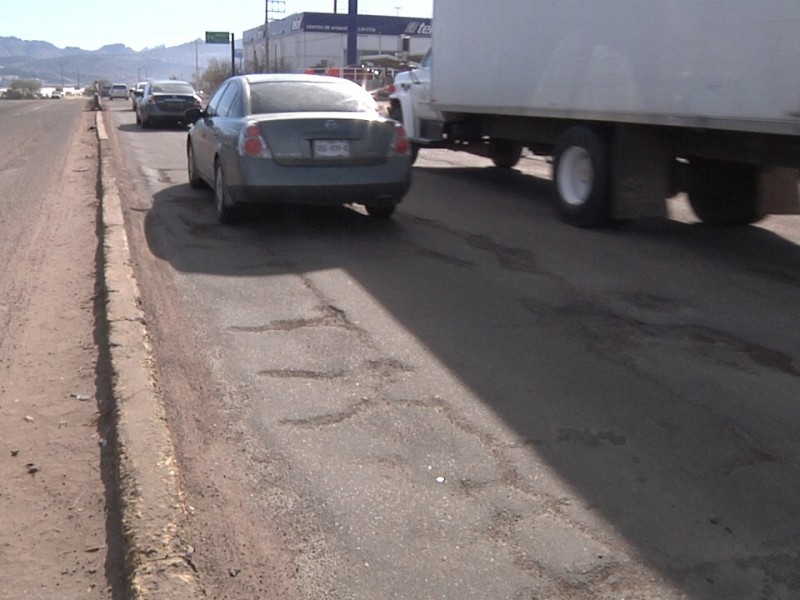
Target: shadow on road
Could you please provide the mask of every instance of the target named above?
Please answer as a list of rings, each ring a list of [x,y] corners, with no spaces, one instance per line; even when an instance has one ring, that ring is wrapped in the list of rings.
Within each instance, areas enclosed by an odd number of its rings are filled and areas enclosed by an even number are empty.
[[[151,251],[181,272],[240,277],[264,277],[334,268],[346,270],[518,434],[524,448],[544,458],[574,490],[583,508],[611,523],[642,556],[694,598],[720,597],[761,580],[763,597],[780,588],[800,595],[800,468],[797,434],[800,429],[800,364],[790,348],[796,323],[784,319],[794,312],[800,286],[800,247],[758,227],[724,230],[663,220],[635,222],[604,231],[583,231],[560,224],[552,214],[550,184],[512,170],[415,168],[416,183],[435,177],[452,192],[444,199],[412,193],[393,222],[378,222],[355,210],[283,207],[253,212],[236,228],[216,223],[210,191],[194,191],[182,184],[157,193],[144,223]],[[476,209],[465,197],[477,186],[498,209],[498,225],[489,220],[478,235],[456,218]],[[759,281],[783,291],[767,299],[764,314],[748,314],[747,304],[759,301]],[[504,231],[501,221],[517,214],[536,224],[523,238],[517,230]],[[514,485],[533,487],[532,481],[517,481]]]

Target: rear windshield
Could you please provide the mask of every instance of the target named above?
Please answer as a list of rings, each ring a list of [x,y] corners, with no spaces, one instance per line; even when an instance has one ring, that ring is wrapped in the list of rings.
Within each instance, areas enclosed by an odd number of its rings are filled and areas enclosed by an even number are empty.
[[[113,85],[112,88],[116,90],[121,90],[119,89],[126,90],[127,90],[127,86],[123,85]]]
[[[251,84],[251,110],[252,114],[272,113],[328,111],[339,112],[362,112],[376,110],[377,104],[369,93],[356,86],[341,82],[276,81]]]
[[[151,86],[151,91],[154,93],[159,93],[182,94],[193,95],[195,92],[194,88],[188,83],[174,82],[166,82],[162,83],[156,83]]]

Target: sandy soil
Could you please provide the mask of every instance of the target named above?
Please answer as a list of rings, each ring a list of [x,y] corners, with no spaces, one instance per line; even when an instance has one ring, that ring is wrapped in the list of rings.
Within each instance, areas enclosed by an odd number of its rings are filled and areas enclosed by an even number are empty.
[[[31,167],[21,175],[30,177],[36,168],[40,177],[49,177],[48,192],[32,222],[25,223],[23,240],[5,266],[0,297],[0,316],[7,326],[0,334],[0,547],[0,599],[68,599],[123,598],[120,540],[110,437],[114,435],[106,411],[110,397],[103,325],[103,302],[96,286],[97,262],[97,150],[93,112],[81,112],[67,144],[49,168]]]

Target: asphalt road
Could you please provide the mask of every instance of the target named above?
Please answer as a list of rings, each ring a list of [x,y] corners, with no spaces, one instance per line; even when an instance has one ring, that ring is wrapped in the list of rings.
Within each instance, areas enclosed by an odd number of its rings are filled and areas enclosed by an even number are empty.
[[[800,598],[800,404],[800,340],[795,327],[800,296],[800,217],[773,217],[758,226],[727,230],[697,224],[679,197],[670,203],[672,219],[634,222],[601,232],[573,229],[556,218],[545,163],[527,157],[516,170],[498,171],[479,158],[424,150],[415,168],[413,188],[390,224],[377,223],[359,210],[274,210],[258,213],[236,228],[216,224],[210,194],[187,187],[183,130],[139,130],[128,103],[110,103],[109,121],[134,263],[155,356],[155,372],[178,454],[196,567],[210,598],[716,598]]]

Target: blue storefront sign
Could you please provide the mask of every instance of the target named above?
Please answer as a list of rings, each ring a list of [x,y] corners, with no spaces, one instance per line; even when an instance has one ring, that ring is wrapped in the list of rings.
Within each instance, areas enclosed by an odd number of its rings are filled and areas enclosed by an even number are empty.
[[[431,19],[421,19],[372,15],[357,15],[357,33],[368,35],[401,35],[427,37],[431,37]],[[298,14],[291,22],[291,31],[323,32],[330,33],[348,33],[349,14],[307,13]]]

